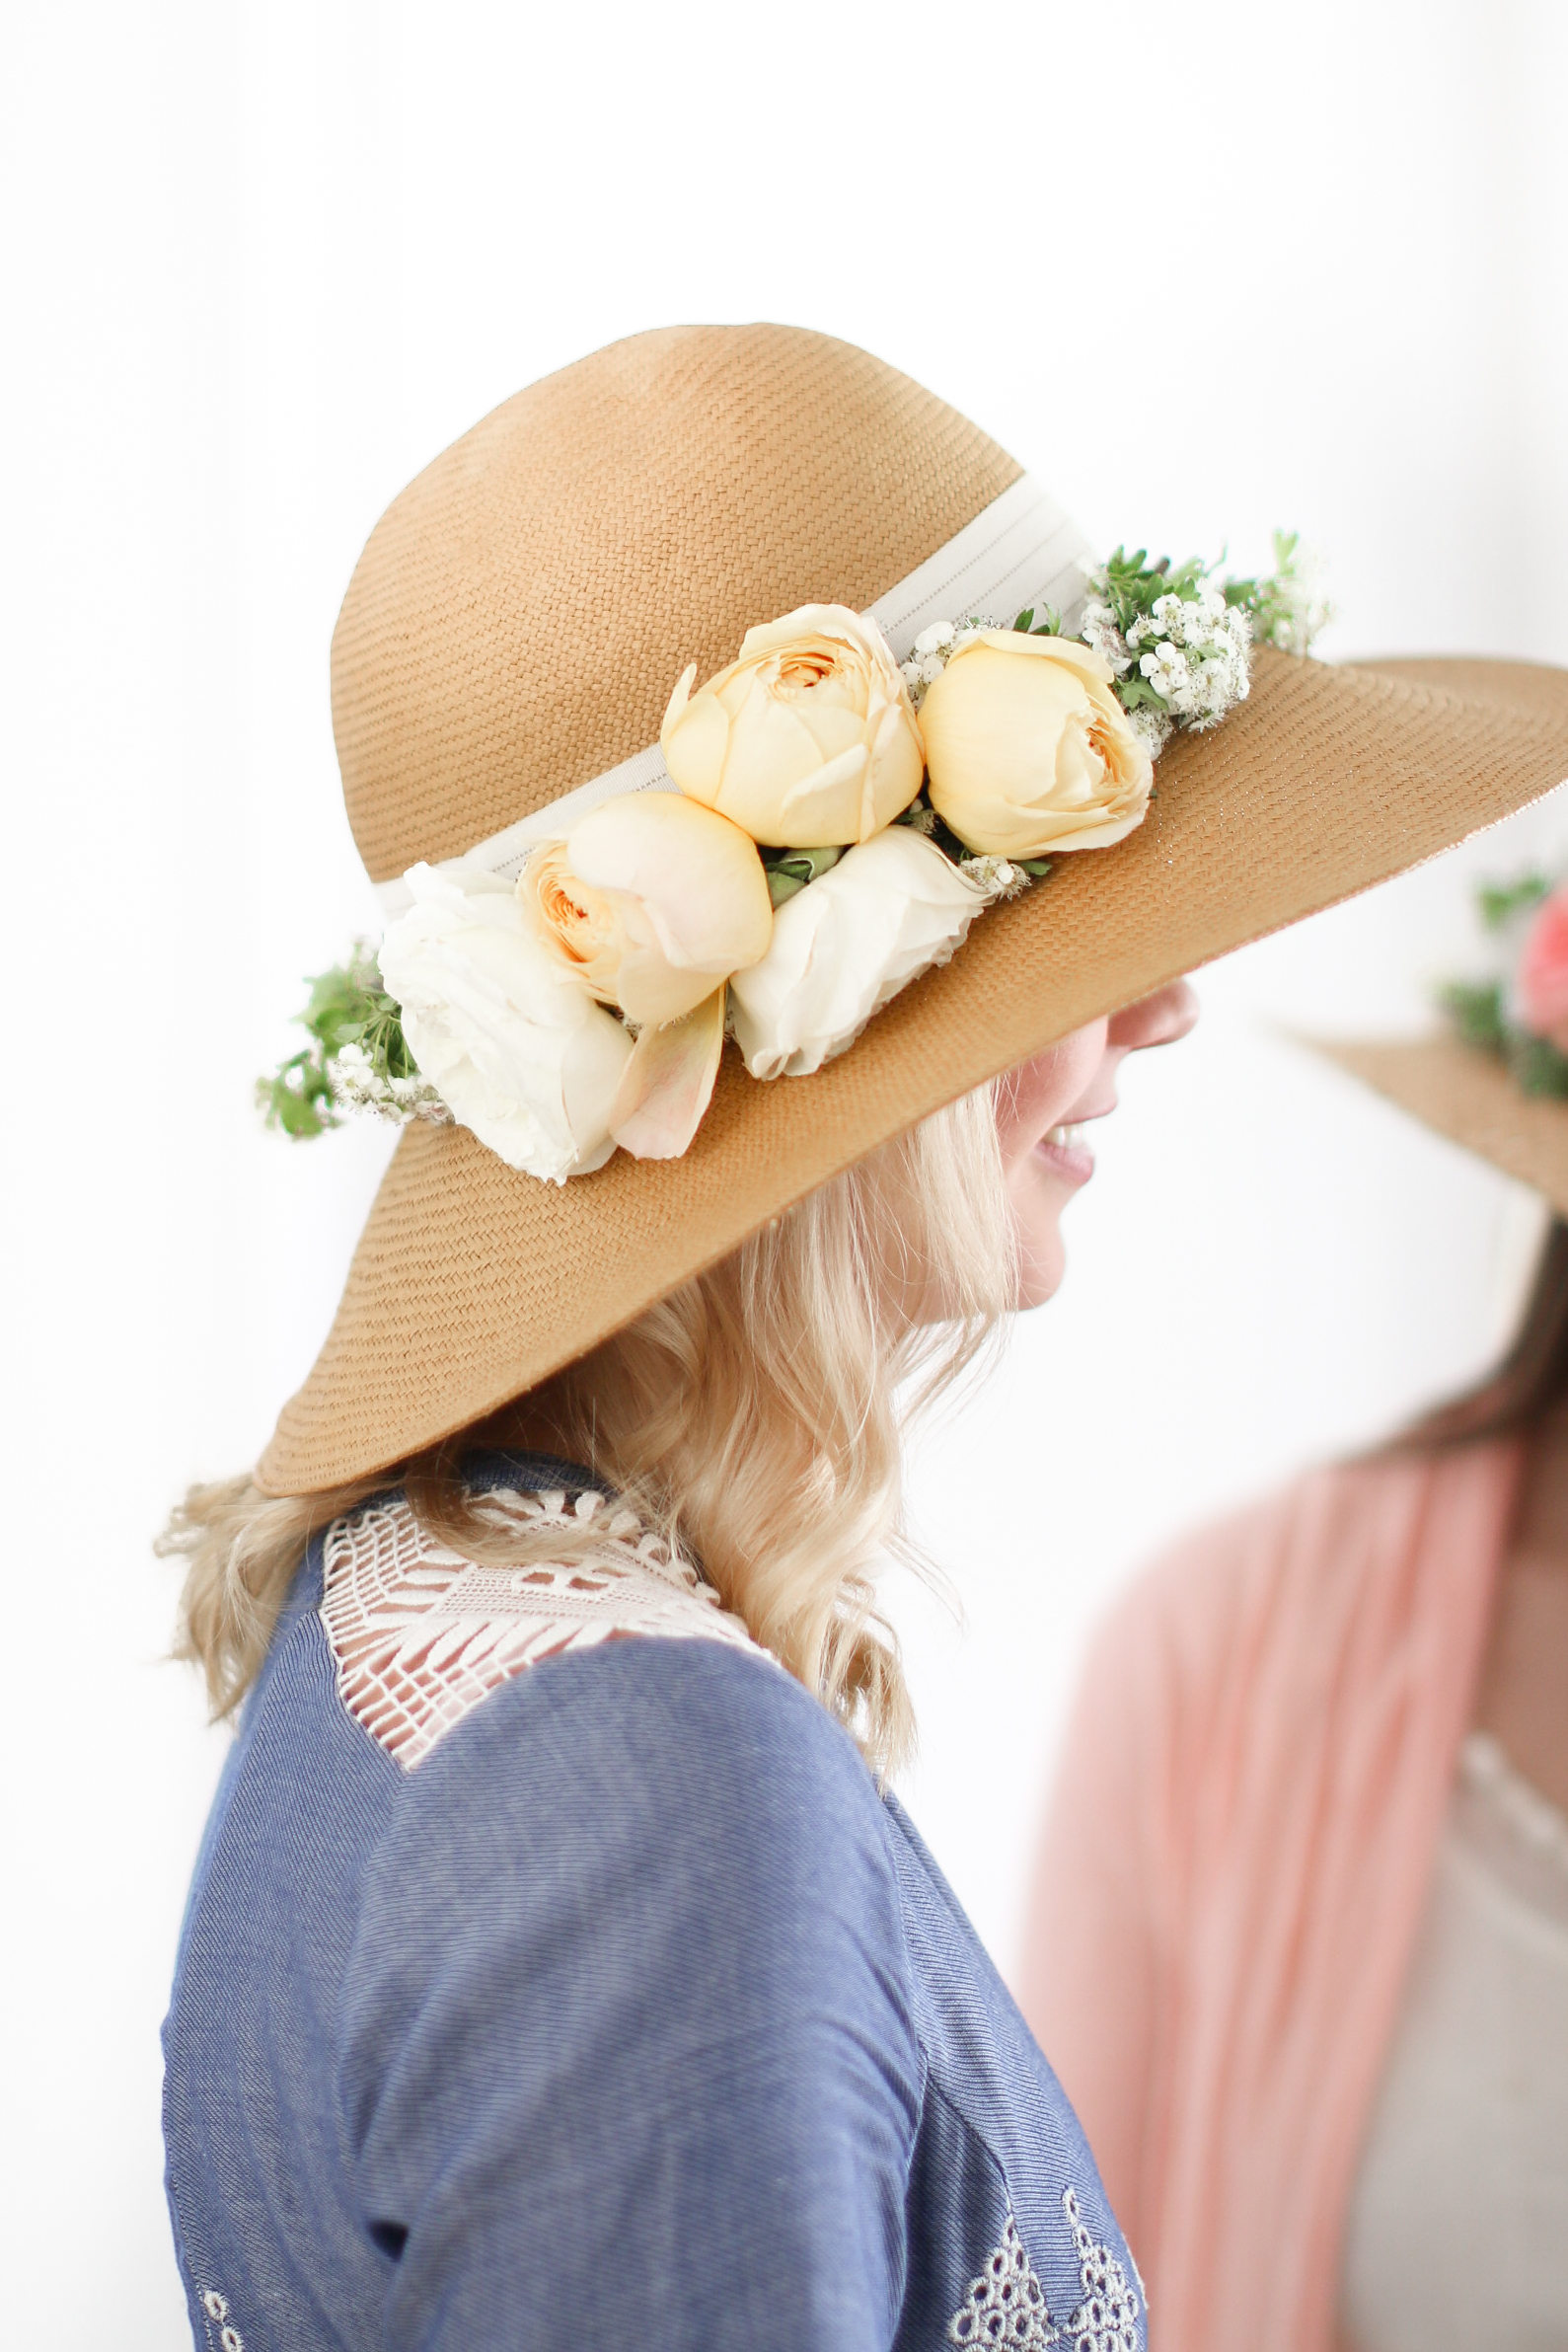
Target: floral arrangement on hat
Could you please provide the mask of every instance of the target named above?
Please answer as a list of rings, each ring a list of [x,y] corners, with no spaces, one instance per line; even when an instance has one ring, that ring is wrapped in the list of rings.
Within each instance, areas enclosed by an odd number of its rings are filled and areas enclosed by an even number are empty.
[[[1495,944],[1497,968],[1486,978],[1445,982],[1438,999],[1463,1042],[1505,1059],[1525,1094],[1568,1100],[1568,879],[1555,880],[1539,871],[1529,871],[1506,882],[1482,883],[1476,891],[1477,910],[1483,929]]]
[[[1265,578],[1222,580],[1195,560],[1177,568],[1119,550],[1092,573],[1075,634],[1056,610],[1025,608],[1006,627],[975,617],[927,627],[901,664],[874,620],[839,605],[813,604],[747,631],[735,659],[701,686],[692,663],[674,684],[659,737],[668,786],[605,798],[535,842],[510,879],[473,858],[413,866],[404,877],[411,901],[380,942],[315,981],[302,1021],[312,1040],[258,1089],[268,1119],[296,1137],[316,1135],[351,1111],[464,1124],[512,1168],[557,1182],[600,1169],[618,1148],[643,1159],[680,1156],[709,1105],[727,1035],[755,1080],[808,1075],[849,1046],[895,993],[958,951],[977,915],[1044,878],[1055,856],[1117,844],[1145,819],[1157,759],[1175,728],[1209,729],[1248,694],[1250,647],[1261,639],[1303,653],[1328,615],[1293,537],[1276,537],[1276,570]]]

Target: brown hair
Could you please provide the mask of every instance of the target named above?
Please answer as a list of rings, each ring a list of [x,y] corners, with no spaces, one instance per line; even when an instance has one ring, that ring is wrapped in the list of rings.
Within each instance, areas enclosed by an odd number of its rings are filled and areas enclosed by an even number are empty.
[[[1530,1432],[1568,1393],[1568,1222],[1555,1217],[1549,1228],[1532,1288],[1516,1336],[1500,1363],[1471,1390],[1432,1410],[1392,1442],[1391,1452],[1429,1451]]]

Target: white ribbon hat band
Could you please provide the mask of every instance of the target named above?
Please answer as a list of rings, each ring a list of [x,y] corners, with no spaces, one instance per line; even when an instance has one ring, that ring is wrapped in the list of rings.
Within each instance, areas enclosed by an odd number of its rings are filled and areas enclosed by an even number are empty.
[[[869,609],[898,660],[906,660],[920,632],[938,621],[956,622],[982,615],[1006,622],[1027,603],[1057,606],[1071,635],[1083,597],[1084,567],[1091,555],[1086,538],[1038,482],[1026,474]],[[542,841],[561,838],[581,815],[609,798],[644,790],[675,791],[656,742],[476,846],[464,859],[507,879],[515,879],[529,852]],[[377,898],[388,919],[402,913],[412,901],[406,881],[400,876],[376,885]]]

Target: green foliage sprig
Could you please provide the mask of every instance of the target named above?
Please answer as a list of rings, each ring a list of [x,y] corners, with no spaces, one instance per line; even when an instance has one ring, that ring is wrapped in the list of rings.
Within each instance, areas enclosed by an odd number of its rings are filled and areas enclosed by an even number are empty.
[[[1509,1033],[1505,1011],[1505,988],[1500,980],[1479,982],[1453,981],[1440,986],[1437,1002],[1450,1019],[1461,1041],[1474,1048],[1501,1054],[1507,1052]]]
[[[1053,606],[1045,605],[1038,608],[1026,608],[1017,614],[1009,626],[1014,633],[1052,637],[1061,635],[1061,611]],[[1037,609],[1041,617],[1036,620]]]
[[[1144,548],[1129,554],[1119,545],[1095,577],[1094,585],[1100,601],[1108,606],[1118,631],[1125,637],[1141,622],[1152,621],[1156,602],[1161,597],[1174,594],[1186,602],[1197,603],[1203,582],[1213,569],[1194,557],[1177,567],[1163,557],[1151,564]]]
[[[1438,1001],[1463,1044],[1503,1058],[1525,1095],[1539,1099],[1568,1100],[1568,1058],[1548,1039],[1525,1029],[1508,1020],[1505,984],[1499,980],[1480,982],[1450,982],[1439,988]]]
[[[1255,642],[1272,644],[1283,650],[1304,655],[1333,616],[1333,606],[1317,589],[1311,565],[1297,532],[1273,532],[1274,571],[1251,578],[1232,578],[1223,583],[1227,604],[1246,610],[1251,620]]]
[[[1503,932],[1517,915],[1531,911],[1549,896],[1552,886],[1549,877],[1537,871],[1531,871],[1509,882],[1478,884],[1476,891],[1476,906],[1482,925],[1489,933]]]
[[[1524,1092],[1531,1097],[1568,1100],[1568,1058],[1547,1039],[1515,1028],[1508,1034],[1507,1057],[1513,1074]]]
[[[341,1123],[343,1081],[337,1068],[346,1048],[354,1048],[352,1090],[355,1100],[399,1117],[415,1115],[433,1092],[421,1084],[417,1066],[404,1034],[399,1005],[386,991],[375,951],[359,941],[346,961],[309,980],[310,997],[297,1022],[309,1032],[310,1043],[257,1083],[257,1097],[267,1123],[296,1139],[312,1138]]]
[[[1524,1094],[1539,1099],[1568,1100],[1568,1057],[1551,1040],[1525,1027],[1511,1015],[1509,982],[1496,976],[1485,979],[1449,981],[1436,990],[1437,1001],[1462,1043],[1504,1059]],[[1481,926],[1492,935],[1506,934],[1519,918],[1532,914],[1551,894],[1555,885],[1548,874],[1532,869],[1508,881],[1479,883],[1474,894]]]
[[[1179,565],[1119,546],[1089,581],[1092,602],[1085,608],[1083,636],[1110,660],[1124,708],[1152,714],[1152,721],[1207,727],[1245,694],[1247,643],[1266,643],[1303,655],[1331,615],[1331,607],[1316,593],[1310,565],[1296,533],[1274,533],[1275,570],[1251,577],[1222,577],[1224,554],[1211,566],[1194,557]],[[1227,619],[1245,614],[1245,625]]]

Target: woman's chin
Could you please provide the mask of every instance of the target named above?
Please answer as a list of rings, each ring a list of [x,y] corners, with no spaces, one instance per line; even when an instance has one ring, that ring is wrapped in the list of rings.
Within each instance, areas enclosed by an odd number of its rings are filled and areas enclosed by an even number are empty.
[[[1020,1311],[1028,1311],[1046,1304],[1059,1289],[1066,1271],[1066,1252],[1060,1231],[1053,1226],[1048,1232],[1020,1239],[1017,1279],[1017,1306]]]
[[[1009,1174],[1008,1190],[1015,1238],[1019,1308],[1028,1310],[1046,1303],[1059,1289],[1066,1271],[1066,1254],[1060,1220],[1084,1179],[1060,1174],[1045,1153],[1037,1148],[1022,1165]]]

